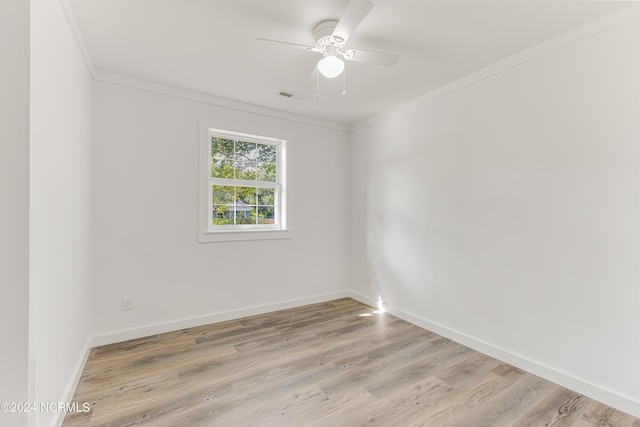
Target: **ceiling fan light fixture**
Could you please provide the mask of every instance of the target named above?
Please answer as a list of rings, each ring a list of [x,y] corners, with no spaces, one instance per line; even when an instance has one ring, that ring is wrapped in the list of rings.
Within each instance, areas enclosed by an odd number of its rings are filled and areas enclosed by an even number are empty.
[[[317,66],[320,73],[324,76],[328,78],[334,78],[340,75],[344,70],[345,66],[344,61],[335,55],[331,54],[325,56],[318,62]]]

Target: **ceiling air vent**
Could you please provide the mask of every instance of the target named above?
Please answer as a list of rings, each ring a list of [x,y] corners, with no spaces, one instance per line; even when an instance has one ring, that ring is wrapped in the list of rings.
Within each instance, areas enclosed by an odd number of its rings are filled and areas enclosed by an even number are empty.
[[[307,96],[293,92],[284,90],[280,90],[277,94],[278,95],[288,99],[303,100],[303,99],[307,98]]]

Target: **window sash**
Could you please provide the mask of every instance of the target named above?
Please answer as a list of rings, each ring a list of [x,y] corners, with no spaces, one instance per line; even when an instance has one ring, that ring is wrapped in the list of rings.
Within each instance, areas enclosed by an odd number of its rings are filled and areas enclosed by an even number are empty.
[[[208,230],[212,232],[226,230],[240,230],[251,229],[255,230],[266,229],[282,229],[281,200],[282,196],[281,191],[281,185],[278,183],[223,179],[212,178],[209,180],[208,193],[208,215],[209,221]],[[236,224],[212,225],[213,213],[213,191],[212,187],[217,185],[224,186],[244,187],[255,188],[269,188],[275,190],[273,205],[263,205],[258,203],[248,206],[257,208],[262,207],[273,206],[274,210],[274,224]]]
[[[277,188],[281,186],[279,182],[262,181],[252,180],[242,180],[222,178],[209,178],[210,184],[214,185],[229,186],[246,187],[269,188]]]
[[[252,136],[234,132],[208,130],[208,187],[207,232],[243,231],[280,230],[285,230],[283,210],[284,206],[283,195],[283,152],[285,141],[271,138]],[[237,141],[276,146],[276,174],[275,181],[248,180],[228,178],[211,178],[213,158],[211,154],[211,144],[212,138],[220,138]],[[213,197],[212,186],[226,186],[274,189],[274,224],[235,224],[213,225]],[[256,203],[255,208],[272,205],[260,205]],[[234,143],[234,159],[236,153]],[[236,213],[234,209],[234,219]]]

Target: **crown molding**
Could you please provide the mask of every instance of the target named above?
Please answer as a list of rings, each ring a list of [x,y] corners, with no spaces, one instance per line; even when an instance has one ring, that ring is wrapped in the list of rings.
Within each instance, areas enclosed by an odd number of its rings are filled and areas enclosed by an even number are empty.
[[[60,4],[91,77],[95,80],[162,94],[179,98],[201,102],[230,109],[261,115],[339,131],[348,132],[349,125],[320,119],[312,117],[259,106],[182,88],[158,83],[98,69],[94,65],[90,54],[72,8],[68,0],[59,0]]]
[[[230,99],[159,83],[101,70],[94,70],[94,80],[118,85],[156,93],[178,98],[200,102],[229,109],[305,124],[339,131],[348,132],[349,125],[319,119],[311,117],[260,106]]]
[[[375,124],[397,114],[411,110],[445,96],[535,59],[563,48],[585,39],[634,20],[640,18],[640,3],[634,1],[632,5],[626,7],[577,27],[571,30],[497,62],[443,86],[398,105],[381,113],[355,123],[349,126],[349,131],[352,132]]]
[[[77,23],[77,20],[72,8],[68,0],[58,0],[71,30],[72,34],[75,39],[84,61],[87,68],[91,76],[95,78],[95,68],[87,47],[83,36]]]
[[[523,64],[615,27],[640,18],[640,1],[630,1],[631,5],[589,22],[495,63],[445,85],[389,109],[381,113],[351,124],[344,124],[269,108],[217,96],[101,70],[95,68],[73,11],[68,0],[59,0],[63,10],[88,70],[94,80],[110,83],[222,107],[329,129],[347,132],[352,132],[375,124],[397,114],[408,111]]]

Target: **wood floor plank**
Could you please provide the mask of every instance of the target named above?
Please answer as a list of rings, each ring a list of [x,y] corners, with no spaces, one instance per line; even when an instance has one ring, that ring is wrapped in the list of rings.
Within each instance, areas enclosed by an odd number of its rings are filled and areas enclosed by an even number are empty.
[[[344,425],[377,425],[384,426],[388,425],[407,426],[419,422],[430,419],[432,415],[440,410],[440,403],[447,400],[452,390],[450,386],[433,375],[417,382],[401,392],[396,393],[370,403],[346,416]]]
[[[422,353],[425,357],[419,359],[405,366],[387,371],[387,375],[381,376],[377,376],[373,382],[364,387],[375,396],[381,398],[395,393],[404,387],[412,386],[418,380],[439,374],[438,373],[470,355],[474,351],[469,348],[449,340],[444,340],[437,345]]]
[[[616,410],[597,401],[589,400],[586,408],[581,417],[581,421],[587,422],[587,425],[601,427],[628,427],[636,425],[640,423],[640,420],[629,415]]]
[[[445,338],[348,298],[160,334],[92,349],[74,396],[74,402],[89,403],[91,411],[68,413],[63,427],[98,427],[313,426],[365,426],[494,427],[505,426],[640,427],[640,420],[537,377]]]
[[[436,406],[427,414],[425,410],[423,416],[418,424],[450,426],[458,422],[474,409],[483,407],[492,399],[510,386],[511,381],[490,371],[484,371],[475,375],[473,382],[465,381],[455,385],[447,383],[451,388],[451,392],[446,395],[444,399],[438,402]]]
[[[465,427],[470,426],[479,427],[512,426],[525,413],[532,407],[537,405],[549,394],[557,390],[558,386],[532,375],[527,375],[512,384],[507,388],[480,407],[468,412],[461,420],[451,425],[457,427]]]
[[[538,426],[559,427],[570,426],[575,423],[583,411],[587,400],[584,396],[563,388],[559,388],[539,404],[523,415],[519,420],[514,423],[514,426],[523,427]]]

